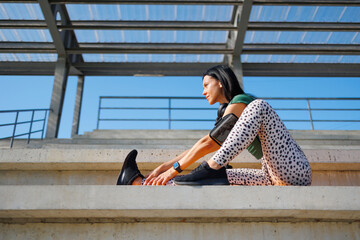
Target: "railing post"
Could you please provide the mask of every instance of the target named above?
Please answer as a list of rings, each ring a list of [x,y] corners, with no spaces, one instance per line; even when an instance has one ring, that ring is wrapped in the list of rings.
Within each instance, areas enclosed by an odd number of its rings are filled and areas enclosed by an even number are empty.
[[[310,103],[309,99],[307,99],[306,98],[308,107],[310,120],[312,130],[314,130],[314,127],[312,117]]]
[[[99,96],[99,101],[98,114],[97,121],[97,125],[96,129],[99,129],[99,122],[100,116],[101,102],[102,98],[100,97]]]
[[[54,80],[52,93],[50,106],[51,112],[49,112],[46,130],[45,138],[57,138],[59,132],[60,122],[62,114],[65,94],[69,70],[69,66],[68,59],[64,57],[59,56],[56,64]],[[45,0],[40,2],[46,2]]]
[[[13,132],[10,144],[10,148],[12,148],[14,140],[14,138],[16,130],[17,123],[18,119],[19,111],[16,111],[16,116],[14,126]]]
[[[28,135],[27,144],[29,144],[32,130],[32,126],[34,117],[35,110],[32,110],[32,115],[30,124],[29,133]]]
[[[76,95],[75,99],[75,103],[73,119],[71,135],[71,137],[75,137],[74,136],[79,134],[80,115],[82,106],[82,101],[84,93],[84,90],[83,92],[85,78],[84,75],[80,75],[82,76],[78,76],[78,81]]]
[[[171,127],[171,98],[169,98],[169,100],[168,105],[169,103],[168,110],[169,108],[168,115],[168,128],[170,131]]]
[[[45,127],[46,120],[48,113],[47,115],[48,111],[49,110],[45,110],[45,112],[43,124],[42,131],[41,139],[42,141],[44,137]]]

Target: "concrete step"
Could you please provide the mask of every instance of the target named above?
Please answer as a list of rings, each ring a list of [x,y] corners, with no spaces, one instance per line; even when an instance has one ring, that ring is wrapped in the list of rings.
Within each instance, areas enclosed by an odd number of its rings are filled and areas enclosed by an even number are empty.
[[[136,140],[150,140],[155,141],[166,140],[166,144],[170,144],[173,142],[187,140],[196,141],[205,135],[209,134],[209,130],[95,130],[92,132],[85,132],[84,135],[75,136],[74,139],[80,139],[84,140],[95,139],[102,141],[108,140],[109,139],[126,140],[130,142]],[[299,144],[308,145],[326,145],[330,144],[335,145],[360,145],[360,131],[334,130],[316,130],[312,131],[306,130],[290,130],[291,135],[294,137]]]
[[[31,140],[29,144],[27,144],[27,140],[21,139],[16,139],[12,148],[13,149],[36,148],[34,149],[43,148],[76,148],[77,145],[83,145],[82,148],[96,148],[97,146],[101,146],[107,148],[119,149],[126,148],[134,148],[157,149],[168,149],[166,148],[179,149],[189,148],[199,140],[187,139],[123,139],[107,139],[85,138],[76,138],[72,139],[53,139],[39,140],[37,139]],[[10,140],[0,140],[0,149],[10,149]]]
[[[297,187],[203,186],[199,187],[139,186],[115,186],[118,173],[128,152],[136,147],[139,153],[137,161],[141,171],[145,174],[163,162],[173,158],[195,142],[204,132],[198,132],[193,135],[188,132],[161,132],[157,135],[152,131],[143,133],[142,139],[137,139],[138,133],[134,131],[132,136],[124,131],[112,133],[100,131],[69,139],[48,139],[44,141],[33,140],[28,146],[24,140],[16,140],[13,150],[0,141],[0,239],[181,239],[239,239],[290,239],[358,239],[360,235],[360,134],[356,132],[293,132],[295,137],[309,159],[313,172],[313,187]],[[260,163],[245,150],[231,163],[235,167],[260,168]],[[189,171],[202,161],[210,158],[212,153],[190,166]]]
[[[30,148],[20,149],[0,149],[0,185],[55,184],[82,184],[99,185],[106,184],[110,185],[114,184],[124,159],[131,149],[119,149],[104,147],[100,145],[95,148],[91,148],[87,145],[78,145],[60,149],[59,145],[55,148],[49,148],[51,147],[35,149]],[[313,185],[353,185],[360,186],[360,149],[354,146],[341,147],[328,149],[307,149],[302,147],[309,160],[313,171]],[[169,160],[182,153],[183,149],[138,149],[139,154],[137,159],[138,165],[143,174],[146,174],[164,162]],[[233,160],[231,164],[234,168],[260,168],[260,162],[246,151],[243,151],[240,155]],[[209,154],[199,160],[188,168],[184,173],[193,169],[201,162],[210,158],[213,154]]]
[[[86,132],[82,135],[78,135],[73,138],[96,138],[105,139],[103,138],[112,139],[177,139],[198,139],[203,136],[209,133],[211,130],[95,130],[91,132]],[[356,130],[289,130],[292,136],[297,139],[332,139],[334,140],[339,139],[343,140],[345,138],[347,139],[360,140],[360,131]]]
[[[86,138],[109,139],[198,139],[209,133],[209,130],[95,130],[91,132],[86,132],[82,135],[75,136],[74,138],[79,138],[81,139]]]
[[[59,139],[31,140],[30,144],[27,144],[27,140],[23,139],[16,139],[13,148],[36,148],[64,146],[71,147],[71,145],[88,145],[90,149],[92,146],[104,145],[113,148],[137,148],[160,149],[166,148],[179,149],[189,148],[199,139],[210,132],[206,130],[95,130],[92,132],[87,132],[83,135],[78,135],[71,139]],[[289,131],[299,144],[303,146],[314,146],[318,147],[327,146],[360,146],[360,131],[341,131],[335,130],[329,131],[315,130],[317,131],[299,130]],[[9,148],[10,140],[0,140],[0,149],[5,149]]]
[[[5,223],[0,225],[2,240],[27,239],[34,240],[69,239],[86,240],[91,239],[114,240],[118,239],[127,240],[141,239],[154,240],[168,240],[169,238],[175,240],[215,240],[222,239],[226,240],[237,239],[278,240],[286,240],[295,238],[301,240],[315,239],[338,240],[352,240],[359,239],[359,232],[360,222],[354,222],[300,222],[296,223],[290,222],[250,222],[246,220],[242,221],[230,221],[225,223],[211,222],[135,222],[118,222],[96,223],[31,223],[11,224]]]
[[[0,150],[0,169],[19,170],[111,170],[115,167],[120,167],[123,161],[132,148],[114,149],[108,146],[104,147],[100,146],[89,148],[89,145],[79,145],[63,148],[58,147],[52,148],[31,149],[27,148],[21,149],[4,149]],[[308,159],[316,170],[330,170],[332,165],[335,169],[342,170],[359,170],[360,160],[360,148],[347,146],[334,148],[333,146],[318,148],[301,146]],[[138,154],[137,163],[144,169],[151,169],[155,166],[169,160],[182,153],[186,149],[149,149],[138,149]],[[238,155],[231,163],[237,167],[249,167],[258,165],[260,162],[245,150]],[[199,162],[209,159],[214,154],[211,153],[197,161]]]
[[[49,139],[42,141],[33,141],[28,145],[22,140],[16,140],[15,148],[4,147],[0,149],[0,185],[29,185],[33,184],[72,185],[76,184],[93,185],[113,185],[124,160],[129,151],[133,149],[138,149],[139,153],[137,161],[142,174],[146,174],[164,162],[169,160],[180,154],[186,149],[192,146],[200,136],[204,136],[204,131],[170,131],[166,130],[158,131],[136,131],[124,130],[112,131],[100,130],[72,139]],[[313,172],[313,185],[323,185],[360,186],[360,133],[356,131],[295,131],[291,133],[296,137],[298,142],[303,141],[300,145],[309,159]],[[234,168],[260,168],[260,162],[244,151],[231,163]],[[185,173],[195,167],[201,162],[210,159],[213,154],[209,154],[188,168]],[[176,144],[180,141],[190,141],[190,145]],[[324,141],[333,141],[326,145]],[[141,135],[142,139],[135,139]],[[159,144],[164,141],[167,144]],[[117,137],[112,139],[108,137]]]
[[[360,187],[284,187],[276,186],[272,187],[220,186],[203,186],[199,187],[183,186],[172,187],[163,186],[79,186],[0,186],[0,218],[2,222],[22,219],[23,221],[30,222],[39,219],[61,219],[65,222],[72,218],[86,218],[86,221],[107,218],[135,218],[140,221],[146,219],[160,219],[203,218],[209,221],[217,221],[228,218],[258,218],[270,220],[274,219],[290,221],[331,220],[351,221],[360,219]],[[146,199],[156,199],[156,201],[146,201]],[[140,215],[138,209],[142,210]]]
[[[357,239],[359,235],[360,203],[360,187],[212,187],[208,186],[198,187],[180,187],[86,186],[0,186],[0,225],[1,239],[73,239],[76,235],[76,239],[224,239],[236,239],[240,236],[245,239],[289,239],[289,237],[297,239]]]

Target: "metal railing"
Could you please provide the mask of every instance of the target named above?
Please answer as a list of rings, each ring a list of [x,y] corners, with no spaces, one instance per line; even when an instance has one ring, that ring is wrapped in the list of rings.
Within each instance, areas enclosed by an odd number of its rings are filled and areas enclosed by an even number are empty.
[[[110,96],[100,96],[99,99],[98,115],[97,120],[97,129],[99,129],[101,122],[110,121],[118,122],[129,121],[145,121],[168,122],[168,129],[172,129],[172,122],[215,122],[217,108],[211,107],[174,107],[173,104],[174,100],[201,100],[206,102],[203,97],[132,97]],[[270,102],[270,103],[278,113],[284,122],[304,123],[308,123],[311,130],[315,130],[314,123],[336,123],[360,123],[360,115],[352,119],[322,119],[318,117],[314,117],[314,114],[319,115],[316,113],[323,112],[341,113],[348,112],[356,112],[360,114],[360,98],[261,98]],[[167,111],[167,117],[159,118],[154,117],[150,118],[133,118],[129,117],[113,118],[102,117],[104,110],[110,111],[129,110],[163,110]],[[152,100],[166,101],[160,107],[152,106],[150,107],[142,105],[138,106],[108,106],[109,104],[104,103],[105,99],[108,102],[112,100],[123,100],[131,103],[131,101],[136,99],[145,100],[143,101]],[[193,118],[189,119],[177,118],[173,118],[172,116],[174,112],[179,110],[186,111],[199,111],[210,110],[214,111],[213,118],[209,119],[203,118]],[[290,118],[285,118],[292,115],[288,112],[293,112],[302,113],[302,119]],[[331,107],[337,104],[330,103],[334,101],[338,104],[343,102],[342,107]],[[276,106],[280,103],[285,104],[287,107]],[[312,105],[322,105],[317,107],[312,107]],[[341,117],[343,115],[338,113],[337,117]],[[297,104],[300,107],[292,107]],[[288,114],[280,114],[285,111]],[[112,116],[117,114],[107,114]],[[315,104],[320,102],[323,104]],[[329,103],[325,106],[321,106],[325,104]]]
[[[318,122],[319,123],[323,123],[327,122],[328,123],[332,122],[343,123],[360,123],[360,115],[358,119],[314,119],[313,113],[321,111],[342,112],[356,112],[360,113],[360,108],[357,108],[360,104],[360,98],[262,98],[269,101],[274,100],[287,101],[285,100],[292,101],[306,101],[306,108],[285,108],[283,107],[273,108],[277,111],[304,111],[308,112],[309,119],[283,119],[284,122],[308,122],[311,126],[311,130],[315,130],[314,123]],[[344,102],[349,101],[357,102],[357,104],[350,104],[357,107],[353,108],[329,108],[328,106],[330,101]],[[314,107],[316,108],[311,107],[311,102],[321,102],[326,103],[327,100],[326,107]],[[348,106],[346,103],[344,106]]]
[[[12,133],[10,136],[8,136],[0,138],[0,140],[5,139],[11,139],[10,142],[10,148],[12,148],[14,141],[14,139],[19,137],[26,136],[27,136],[27,144],[29,144],[31,137],[32,134],[39,133],[41,132],[41,137],[39,138],[43,139],[44,135],[45,125],[47,121],[48,113],[52,109],[22,109],[20,110],[4,110],[0,111],[0,116],[3,114],[9,114],[7,115],[13,114],[15,115],[15,119],[6,123],[0,124],[0,128],[2,127],[6,127],[13,126]],[[30,120],[23,120],[19,121],[20,113],[31,112],[30,116],[31,114]],[[27,125],[25,124],[29,124],[28,130],[25,131],[21,133],[17,133],[17,128],[18,130],[19,125]],[[42,122],[41,128],[37,130],[33,130],[33,125],[38,122]],[[43,112],[43,117],[35,117],[36,113],[40,113]]]

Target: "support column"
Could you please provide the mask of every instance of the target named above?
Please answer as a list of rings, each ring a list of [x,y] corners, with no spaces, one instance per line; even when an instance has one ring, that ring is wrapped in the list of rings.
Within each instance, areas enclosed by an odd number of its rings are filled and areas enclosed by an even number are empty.
[[[243,72],[241,58],[243,47],[245,37],[248,26],[249,18],[251,13],[252,5],[252,0],[244,0],[242,4],[234,7],[231,20],[233,25],[238,28],[234,31],[230,32],[229,37],[227,44],[228,48],[233,48],[234,50],[233,55],[228,55],[225,59],[226,63],[233,67],[234,72],[238,79],[240,85],[243,89]]]
[[[243,71],[242,66],[241,57],[239,54],[238,56],[234,55],[232,61],[232,67],[237,78],[239,82],[241,88],[244,89],[243,80]]]
[[[85,77],[82,75],[80,76],[78,76],[78,80],[77,91],[75,101],[75,106],[74,111],[72,128],[72,132],[71,136],[78,135],[79,129],[80,115],[82,103],[83,94],[84,80]]]
[[[69,71],[69,65],[66,58],[58,58],[55,70],[55,76],[51,101],[50,108],[53,111],[50,111],[48,121],[46,134],[46,138],[56,138],[58,135],[61,117],[64,98],[66,87],[67,79]]]

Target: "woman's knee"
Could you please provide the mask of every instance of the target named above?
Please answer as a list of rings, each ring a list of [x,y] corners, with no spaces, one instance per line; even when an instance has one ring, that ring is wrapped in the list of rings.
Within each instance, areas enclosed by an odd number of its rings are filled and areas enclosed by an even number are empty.
[[[249,103],[247,107],[251,108],[252,107],[258,107],[263,108],[265,106],[270,106],[265,100],[261,99],[255,99],[255,100],[250,103]]]

